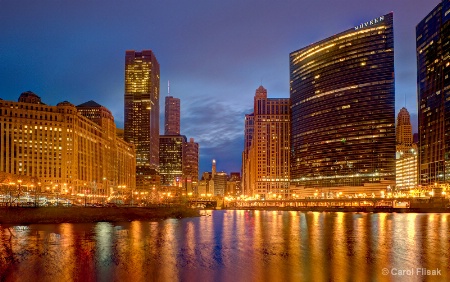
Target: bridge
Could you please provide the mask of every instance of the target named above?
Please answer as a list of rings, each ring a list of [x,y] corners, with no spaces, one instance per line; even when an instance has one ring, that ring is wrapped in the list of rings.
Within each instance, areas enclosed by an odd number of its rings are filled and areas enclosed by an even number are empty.
[[[302,199],[282,200],[278,199],[272,200],[239,200],[225,201],[225,208],[263,208],[275,208],[298,209],[359,209],[363,208],[368,210],[375,209],[389,208],[393,209],[397,208],[401,209],[418,208],[446,208],[449,204],[449,200],[442,197],[429,197],[425,198],[344,198],[322,199]]]
[[[188,203],[189,206],[194,208],[198,208],[215,209],[217,206],[217,201],[211,200],[202,200],[192,199],[194,200],[189,200]]]

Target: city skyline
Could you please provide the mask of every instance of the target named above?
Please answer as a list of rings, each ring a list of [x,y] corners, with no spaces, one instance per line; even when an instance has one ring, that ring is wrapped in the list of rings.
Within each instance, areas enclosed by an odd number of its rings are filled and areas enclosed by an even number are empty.
[[[21,5],[11,1],[0,1],[0,26],[6,39],[1,42],[0,93],[3,100],[15,100],[20,93],[29,90],[35,92],[51,105],[66,100],[76,104],[92,99],[110,109],[118,126],[123,128],[123,53],[127,50],[153,50],[161,65],[161,83],[171,79],[171,95],[180,98],[183,104],[181,126],[185,135],[194,138],[201,146],[200,172],[209,171],[211,159],[217,159],[219,171],[240,171],[242,150],[244,143],[243,127],[245,114],[251,112],[254,89],[261,84],[270,92],[272,97],[287,98],[289,94],[288,56],[291,51],[394,10],[394,31],[396,74],[396,111],[405,106],[411,113],[414,131],[417,132],[417,114],[415,40],[415,27],[440,1],[431,1],[386,1],[368,2],[361,6],[361,1],[346,1],[347,5],[328,11],[322,8],[327,1],[270,3],[250,2],[243,3],[239,1],[222,3],[199,2],[197,9],[189,9],[189,3],[141,3],[142,9],[132,14],[125,3],[121,4],[101,1],[83,4],[21,1]],[[300,9],[309,11],[298,21],[296,15]],[[160,100],[168,94],[162,86]],[[149,10],[153,10],[152,17],[143,17]],[[160,117],[164,115],[161,106]]]

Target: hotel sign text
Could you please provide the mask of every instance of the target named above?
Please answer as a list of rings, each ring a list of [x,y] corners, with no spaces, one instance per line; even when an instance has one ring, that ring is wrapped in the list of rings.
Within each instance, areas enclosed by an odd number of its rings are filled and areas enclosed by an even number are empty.
[[[377,18],[364,23],[362,23],[359,25],[355,27],[355,30],[361,29],[378,23],[384,20],[384,16],[381,16]]]

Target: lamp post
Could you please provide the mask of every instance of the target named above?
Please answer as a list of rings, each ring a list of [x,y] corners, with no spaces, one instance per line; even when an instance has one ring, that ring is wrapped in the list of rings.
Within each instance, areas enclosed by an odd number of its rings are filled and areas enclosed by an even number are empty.
[[[15,187],[15,183],[14,182],[10,182],[8,188],[9,186],[9,206],[12,206],[12,189],[14,188],[10,188],[12,187],[10,186]]]
[[[39,206],[37,199],[38,198],[37,195],[37,191],[38,189],[40,193],[41,185],[41,184],[42,183],[38,182],[38,186],[36,187],[35,194],[35,206],[39,207],[37,206]]]
[[[58,184],[54,184],[56,185],[54,186],[57,198],[56,206],[58,207],[59,205],[59,199],[58,188]]]
[[[20,200],[21,186],[22,180],[19,179],[18,182],[18,199],[17,206],[21,205],[20,204]]]

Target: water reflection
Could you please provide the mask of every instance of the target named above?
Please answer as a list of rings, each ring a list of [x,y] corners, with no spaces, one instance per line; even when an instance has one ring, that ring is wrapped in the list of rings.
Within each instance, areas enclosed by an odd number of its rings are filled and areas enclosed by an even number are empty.
[[[211,216],[187,219],[172,219],[155,222],[146,222],[79,224],[34,225],[26,226],[0,226],[0,280],[5,281],[128,281],[330,281],[389,281],[393,280],[408,281],[444,281],[450,279],[450,257],[449,214],[322,213],[314,212],[240,211],[214,211]],[[439,276],[418,276],[417,268],[442,271]],[[399,271],[411,271],[413,275],[399,275]],[[387,275],[383,275],[384,268],[388,270]]]

